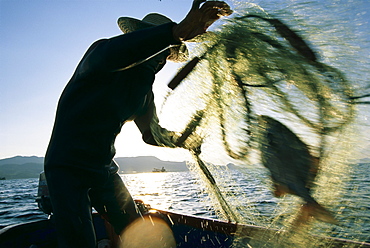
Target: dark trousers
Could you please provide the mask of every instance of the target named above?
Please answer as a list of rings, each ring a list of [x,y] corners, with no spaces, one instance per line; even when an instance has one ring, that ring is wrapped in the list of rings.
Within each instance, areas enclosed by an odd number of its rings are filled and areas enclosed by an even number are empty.
[[[100,213],[106,215],[118,235],[132,220],[141,217],[131,196],[120,177],[117,173],[111,173],[107,170],[103,170],[99,172],[93,172],[84,170],[59,167],[53,168],[45,168],[45,172],[53,208],[53,212],[58,238],[58,246],[69,248],[77,247],[96,248],[96,239],[92,219],[91,207],[93,207]]]

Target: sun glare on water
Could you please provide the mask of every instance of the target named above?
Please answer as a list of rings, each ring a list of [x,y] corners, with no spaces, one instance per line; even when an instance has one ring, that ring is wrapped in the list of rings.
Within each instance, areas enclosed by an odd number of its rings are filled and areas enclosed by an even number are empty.
[[[123,179],[125,183],[129,189],[134,199],[139,199],[151,205],[155,208],[168,209],[171,205],[171,194],[168,195],[169,191],[173,191],[170,186],[165,183],[169,181],[172,173],[140,173],[140,177],[135,177],[134,174],[128,174],[122,175]]]

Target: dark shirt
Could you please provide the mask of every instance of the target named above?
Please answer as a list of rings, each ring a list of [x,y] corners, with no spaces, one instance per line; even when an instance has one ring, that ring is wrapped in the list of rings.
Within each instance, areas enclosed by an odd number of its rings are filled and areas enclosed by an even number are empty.
[[[115,154],[114,141],[124,123],[145,112],[153,100],[152,86],[156,74],[164,65],[169,52],[167,50],[141,64],[128,69],[123,69],[134,63],[147,58],[173,44],[179,44],[172,36],[173,22],[152,28],[145,29],[108,39],[103,39],[96,42],[89,48],[63,92],[59,101],[52,135],[45,158],[45,167],[53,166],[89,168],[93,170],[101,168],[110,163]]]

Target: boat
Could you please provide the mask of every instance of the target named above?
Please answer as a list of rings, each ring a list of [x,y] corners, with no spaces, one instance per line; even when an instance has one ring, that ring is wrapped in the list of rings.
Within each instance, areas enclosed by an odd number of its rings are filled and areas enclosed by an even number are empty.
[[[163,166],[161,169],[155,168],[153,168],[152,172],[166,172],[166,170]]]
[[[161,218],[169,225],[176,243],[176,247],[185,248],[208,247],[220,248],[243,247],[267,247],[263,245],[267,240],[271,243],[271,238],[278,240],[285,234],[276,230],[250,225],[232,223],[219,220],[198,217],[189,215],[185,215],[161,210],[152,209],[145,215],[151,218]],[[57,247],[57,243],[56,232],[53,223],[53,218],[14,225],[0,229],[0,248],[8,247],[27,248],[33,247],[42,248]],[[109,246],[102,246],[114,248],[119,247],[118,238],[109,224],[98,213],[94,213],[93,218],[97,240],[109,240]],[[318,246],[314,247],[370,247],[370,243],[360,242],[336,238],[312,236]],[[236,237],[238,237],[240,246],[235,246]],[[285,246],[288,247],[298,247],[296,246]]]
[[[165,224],[171,235],[176,247],[183,248],[209,247],[209,248],[266,247],[302,247],[293,242],[301,242],[302,239],[294,239],[295,233],[267,228],[259,226],[242,224],[220,220],[176,213],[152,208],[141,200],[135,200],[137,206],[144,218],[150,219],[151,223],[156,219],[161,221]],[[45,213],[49,215],[49,219],[34,221],[8,226],[0,230],[0,248],[16,247],[19,248],[44,248],[57,247],[56,229],[55,229],[47,187],[43,172],[40,176],[38,195],[36,200],[40,209]],[[93,213],[93,220],[95,229],[96,237],[99,242],[97,247],[112,248],[116,248],[120,247],[120,239],[114,232],[112,227],[102,216],[97,213]],[[330,237],[324,237],[312,235],[304,235],[304,242],[314,243],[316,247],[366,247],[370,248],[370,243],[362,242]],[[138,229],[138,234],[142,235],[142,229]],[[302,238],[299,233],[298,236]]]
[[[6,180],[6,177],[0,177],[0,180]]]

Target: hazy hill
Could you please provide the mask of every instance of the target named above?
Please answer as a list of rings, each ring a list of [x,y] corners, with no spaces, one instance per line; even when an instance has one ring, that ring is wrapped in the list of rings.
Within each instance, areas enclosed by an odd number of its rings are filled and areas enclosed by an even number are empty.
[[[7,179],[34,178],[39,177],[40,172],[43,171],[43,164],[44,158],[35,156],[29,157],[16,156],[11,158],[1,159],[0,162],[0,178],[4,177]],[[185,162],[175,162],[163,161],[155,157],[149,156],[143,156],[141,157],[120,157],[115,159],[120,166],[120,173],[151,172],[155,168],[160,168],[164,167],[168,171],[187,171],[188,169]]]
[[[370,158],[363,158],[358,161],[360,163],[369,164],[370,162]]]
[[[0,166],[6,164],[16,164],[21,165],[19,164],[34,163],[39,163],[43,164],[44,157],[30,156],[31,157],[23,156],[16,156],[14,157],[3,159],[0,160]]]
[[[12,179],[31,178],[35,178],[39,177],[40,172],[43,171],[43,163],[25,163],[23,164],[4,164],[0,165],[0,177],[4,177],[7,179]]]

